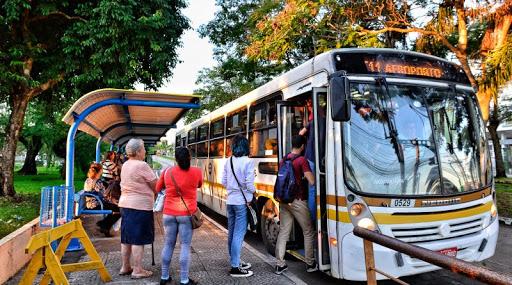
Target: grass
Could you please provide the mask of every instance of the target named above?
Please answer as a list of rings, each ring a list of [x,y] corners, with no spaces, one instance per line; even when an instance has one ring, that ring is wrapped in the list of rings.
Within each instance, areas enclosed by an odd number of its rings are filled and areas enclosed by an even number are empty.
[[[496,180],[495,186],[496,192],[496,196],[498,212],[500,216],[512,218],[512,178],[501,178]]]
[[[159,170],[163,167],[162,166],[159,162],[153,161],[152,162],[152,169],[157,170]]]
[[[54,186],[66,183],[60,176],[58,168],[38,168],[38,175],[30,175],[24,176],[15,174],[14,181],[15,189],[17,193],[17,198],[12,198],[0,197],[0,238],[2,238],[35,218],[39,215],[40,203],[40,198],[41,188],[45,186]],[[84,176],[75,174],[75,189],[83,189]]]

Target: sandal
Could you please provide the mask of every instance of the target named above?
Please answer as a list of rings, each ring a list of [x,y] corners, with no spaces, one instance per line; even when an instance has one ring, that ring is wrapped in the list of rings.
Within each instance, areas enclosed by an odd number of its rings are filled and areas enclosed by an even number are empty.
[[[153,274],[153,272],[151,271],[144,270],[144,273],[142,274],[133,274],[132,272],[131,277],[133,279],[139,279],[151,277]]]
[[[124,271],[120,271],[119,274],[120,276],[124,276],[129,275],[133,272],[133,269],[131,269],[127,271],[122,272]]]

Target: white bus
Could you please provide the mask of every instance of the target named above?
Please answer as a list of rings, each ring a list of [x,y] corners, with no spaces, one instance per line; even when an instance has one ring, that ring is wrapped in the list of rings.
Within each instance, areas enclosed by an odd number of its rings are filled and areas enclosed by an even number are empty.
[[[258,204],[261,210],[259,233],[269,252],[273,254],[279,228],[279,208],[272,196],[279,160],[290,151],[290,139],[311,119],[314,126],[315,169],[317,196],[317,249],[319,269],[334,277],[352,280],[366,280],[362,239],[353,235],[353,227],[357,225],[378,231],[388,236],[468,261],[480,261],[494,255],[498,234],[498,225],[491,166],[484,126],[474,91],[461,68],[443,59],[419,53],[388,49],[337,49],[319,55],[177,131],[176,144],[189,147],[193,154],[193,163],[204,171],[204,185],[198,192],[198,201],[221,215],[226,215],[226,192],[220,182],[224,164],[230,155],[229,141],[236,134],[244,134],[250,141],[250,155],[256,162],[256,183]],[[435,266],[375,244],[376,267],[397,277],[436,270]],[[292,234],[289,252],[300,258],[303,253],[301,231],[298,227]],[[306,100],[313,100],[312,114],[305,105]]]

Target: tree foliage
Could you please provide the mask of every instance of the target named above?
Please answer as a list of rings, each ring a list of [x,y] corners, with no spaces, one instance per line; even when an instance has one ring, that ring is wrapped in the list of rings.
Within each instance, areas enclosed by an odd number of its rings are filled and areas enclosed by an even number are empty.
[[[250,16],[260,5],[260,0],[217,0],[219,10],[215,15],[214,19],[207,24],[200,27],[199,32],[202,37],[207,37],[214,46],[214,56],[217,62],[216,66],[202,70],[199,75],[196,84],[200,86],[195,92],[204,96],[201,102],[201,109],[188,111],[185,122],[190,122],[240,96],[266,82],[276,75],[291,67],[285,64],[277,63],[266,60],[256,60],[248,58],[244,52],[247,42],[248,32],[254,24]]]
[[[92,1],[47,1],[5,0],[0,3],[0,100],[8,103],[9,117],[5,133],[7,138],[2,149],[2,162],[0,172],[2,193],[15,195],[12,182],[14,162],[14,155],[28,102],[43,93],[59,96],[79,95],[100,87],[130,88],[138,81],[151,89],[155,89],[162,84],[164,80],[172,75],[172,69],[178,60],[176,51],[183,31],[189,27],[187,19],[179,11],[186,6],[184,0],[167,1],[153,0],[143,1],[110,1],[106,0]]]

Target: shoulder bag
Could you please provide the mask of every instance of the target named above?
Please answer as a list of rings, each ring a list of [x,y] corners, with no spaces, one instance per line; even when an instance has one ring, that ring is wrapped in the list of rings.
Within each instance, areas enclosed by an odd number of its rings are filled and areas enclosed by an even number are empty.
[[[245,204],[247,208],[248,220],[249,227],[251,231],[255,231],[256,230],[257,222],[257,205],[254,197],[253,195],[253,199],[249,202],[247,200],[243,192],[243,188],[238,180],[234,170],[232,158],[231,156],[230,160],[231,168],[233,175],[235,178],[245,201]]]
[[[167,191],[163,190],[157,194],[157,197],[154,204],[153,211],[155,212],[159,212],[163,211],[166,192]],[[165,176],[170,169],[170,167],[163,172],[164,182],[164,189],[165,189]]]
[[[191,218],[192,226],[193,229],[196,229],[200,227],[203,223],[204,219],[203,220],[203,215],[198,206],[196,210],[193,214],[192,214],[188,208],[187,204],[185,202],[181,193],[181,191],[173,176],[171,171],[169,171],[170,176],[175,187],[177,192],[186,208]]]

